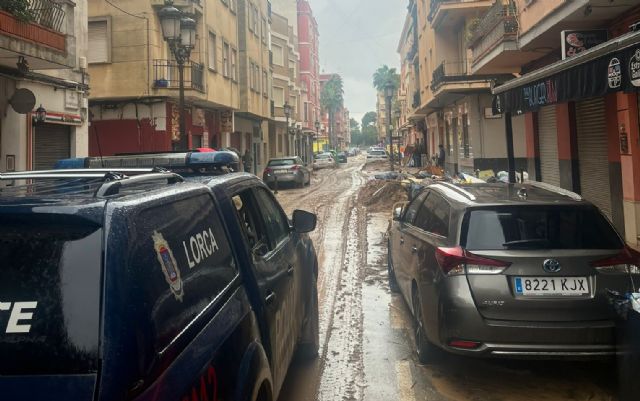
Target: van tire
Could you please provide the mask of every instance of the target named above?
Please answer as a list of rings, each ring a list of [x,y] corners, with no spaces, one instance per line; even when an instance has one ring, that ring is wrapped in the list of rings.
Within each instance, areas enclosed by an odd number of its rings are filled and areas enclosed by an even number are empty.
[[[318,355],[320,342],[319,337],[319,313],[317,287],[315,281],[311,287],[311,296],[304,321],[301,338],[298,344],[298,357],[301,359],[306,361],[315,359]]]

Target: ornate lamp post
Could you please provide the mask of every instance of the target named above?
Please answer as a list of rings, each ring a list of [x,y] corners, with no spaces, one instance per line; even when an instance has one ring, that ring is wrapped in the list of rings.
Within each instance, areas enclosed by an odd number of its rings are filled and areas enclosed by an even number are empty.
[[[314,125],[316,130],[316,134],[314,138],[314,140],[320,139],[319,138],[319,131],[321,124],[318,120],[316,120]],[[314,152],[314,141],[312,141],[312,149]]]
[[[191,52],[195,45],[196,37],[196,21],[185,16],[181,11],[174,7],[172,0],[165,0],[165,6],[158,13],[160,20],[164,40],[169,44],[170,49],[174,56],[178,65],[179,77],[179,109],[180,117],[179,121],[180,141],[184,141],[187,138],[184,108],[185,104],[184,93],[184,64],[189,61]],[[174,151],[179,145],[175,144]]]
[[[290,140],[289,136],[290,132],[289,127],[289,121],[291,114],[292,109],[291,108],[291,107],[286,100],[283,106],[284,112],[284,113],[286,120],[286,138],[288,145],[289,143],[288,149],[289,147],[288,151],[290,152]]]
[[[393,97],[395,88],[392,83],[387,83],[384,88],[385,97],[386,101],[386,111],[387,119],[386,117],[387,127],[387,138],[390,148],[390,170],[394,172],[394,156],[392,136],[391,111],[391,104]]]

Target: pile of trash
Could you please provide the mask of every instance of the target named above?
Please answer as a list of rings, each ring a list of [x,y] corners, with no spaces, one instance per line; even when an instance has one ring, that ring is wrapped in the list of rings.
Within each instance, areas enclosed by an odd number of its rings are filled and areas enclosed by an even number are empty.
[[[385,212],[390,210],[396,202],[408,201],[408,188],[402,181],[396,180],[369,180],[366,184],[360,191],[359,196],[359,202],[368,208],[372,212]]]

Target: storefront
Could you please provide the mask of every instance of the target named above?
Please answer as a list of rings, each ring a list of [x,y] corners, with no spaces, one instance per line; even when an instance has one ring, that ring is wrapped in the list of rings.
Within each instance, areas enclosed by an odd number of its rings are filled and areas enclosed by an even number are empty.
[[[534,159],[529,165],[536,165],[536,179],[579,193],[587,200],[599,207],[631,244],[638,244],[640,232],[640,137],[638,95],[640,84],[640,32],[631,32],[572,57],[547,66],[494,88],[493,113],[525,114],[527,122],[525,132],[528,156]]]

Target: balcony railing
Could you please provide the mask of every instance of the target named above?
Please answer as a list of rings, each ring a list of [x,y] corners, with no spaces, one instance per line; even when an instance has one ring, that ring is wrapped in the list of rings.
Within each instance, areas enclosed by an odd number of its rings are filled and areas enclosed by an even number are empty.
[[[54,30],[58,32],[62,32],[62,27],[64,22],[65,14],[64,8],[59,4],[50,0],[30,0],[28,9],[33,19],[33,22],[50,29]]]
[[[158,89],[162,88],[175,89],[179,89],[179,74],[177,62],[172,60],[154,60],[154,81],[153,86]],[[192,89],[204,92],[204,65],[194,62],[187,62],[184,67],[184,83],[185,89]]]
[[[414,108],[415,109],[421,106],[421,99],[420,92],[421,91],[417,90],[413,93],[413,97],[412,108]]]
[[[463,61],[451,62],[443,61],[433,72],[431,86],[431,90],[435,92],[442,84],[449,82],[461,82],[468,79],[468,61]]]
[[[493,43],[499,42],[503,38],[517,35],[518,31],[517,12],[515,4],[511,0],[508,4],[504,4],[500,1],[497,1],[478,22],[469,39],[469,43],[470,47],[476,47],[479,42],[489,42],[489,46]],[[483,49],[485,51],[491,49]]]

